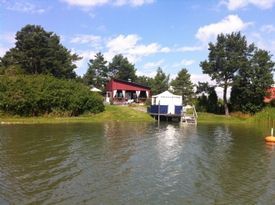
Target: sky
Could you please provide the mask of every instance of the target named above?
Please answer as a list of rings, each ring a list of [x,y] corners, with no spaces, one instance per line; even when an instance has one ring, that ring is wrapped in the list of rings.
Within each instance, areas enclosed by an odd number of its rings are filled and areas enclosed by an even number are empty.
[[[87,63],[97,52],[102,52],[106,60],[111,61],[114,55],[123,54],[137,69],[137,74],[153,77],[160,66],[173,79],[182,68],[186,68],[191,75],[191,79],[195,83],[199,81],[209,81],[209,77],[203,74],[199,63],[208,58],[208,42],[214,42],[218,34],[240,31],[247,39],[249,43],[254,42],[258,47],[269,51],[274,55],[275,51],[275,0],[0,0],[0,56],[4,55],[6,51],[15,46],[15,33],[28,24],[41,25],[45,30],[54,32],[61,37],[61,43],[73,52],[83,57],[77,64],[76,74],[83,75],[88,67]]]

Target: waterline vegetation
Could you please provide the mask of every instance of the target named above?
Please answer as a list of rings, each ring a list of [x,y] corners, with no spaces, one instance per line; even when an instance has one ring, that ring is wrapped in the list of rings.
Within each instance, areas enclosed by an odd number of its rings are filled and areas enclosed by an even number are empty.
[[[90,123],[113,122],[155,122],[155,120],[148,114],[144,112],[137,110],[130,106],[125,106],[107,105],[105,107],[105,111],[97,114],[84,114],[79,116],[73,117],[62,117],[50,116],[28,117],[24,117],[7,115],[3,113],[0,113],[0,124],[42,124],[71,123]],[[268,107],[254,115],[248,115],[240,113],[233,113],[229,116],[213,114],[214,113],[198,112],[198,122],[201,123],[256,123],[260,122],[265,123],[270,123],[271,119],[275,119],[275,108]]]
[[[0,115],[0,123],[3,124],[40,124],[67,123],[89,123],[112,122],[153,122],[155,121],[151,116],[144,112],[133,109],[127,106],[123,106],[107,105],[105,107],[105,111],[97,114],[84,114],[80,116],[72,117],[62,117],[50,116],[28,117],[12,116],[4,114]]]

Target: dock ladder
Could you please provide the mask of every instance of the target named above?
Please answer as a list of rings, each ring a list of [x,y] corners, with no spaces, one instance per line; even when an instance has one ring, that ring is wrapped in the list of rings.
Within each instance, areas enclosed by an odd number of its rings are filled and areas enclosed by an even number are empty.
[[[184,108],[183,110],[181,119],[181,123],[189,124],[193,124],[195,125],[197,124],[197,120],[198,116],[194,105],[190,106],[186,106],[185,110]],[[186,112],[186,109],[192,109],[192,113],[190,113],[190,114]]]

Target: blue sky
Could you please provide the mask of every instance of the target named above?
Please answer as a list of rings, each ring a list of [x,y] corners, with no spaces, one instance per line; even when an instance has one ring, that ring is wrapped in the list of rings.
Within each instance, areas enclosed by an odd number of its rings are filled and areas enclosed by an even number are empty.
[[[94,57],[95,53],[101,51],[109,62],[114,55],[121,53],[136,65],[138,75],[154,76],[157,67],[161,67],[165,72],[173,77],[183,68],[187,68],[192,77],[193,82],[209,80],[207,76],[202,74],[199,63],[208,57],[207,45],[210,41],[214,42],[218,33],[229,33],[235,31],[241,31],[247,38],[249,42],[254,42],[258,47],[268,50],[274,55],[275,49],[275,0],[155,0],[28,0],[0,0],[0,57],[9,49],[14,46],[14,34],[27,24],[35,24],[43,26],[48,31],[52,31],[61,36],[62,44],[84,58],[77,63],[78,67],[76,73],[83,76],[87,69],[87,61]]]

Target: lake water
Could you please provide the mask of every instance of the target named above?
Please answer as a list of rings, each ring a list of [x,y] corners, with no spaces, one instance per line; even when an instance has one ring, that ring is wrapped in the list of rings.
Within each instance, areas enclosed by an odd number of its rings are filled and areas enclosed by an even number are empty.
[[[48,125],[0,125],[0,204],[94,204],[98,205],[119,204],[139,205],[146,204],[275,204],[275,146],[265,144],[264,137],[269,131],[261,126],[247,125],[200,124],[196,126],[180,126],[176,124],[162,124],[158,127],[155,123],[108,123],[104,124],[70,124]]]

